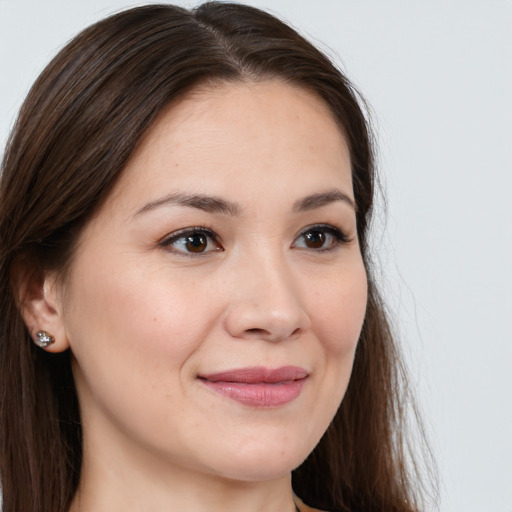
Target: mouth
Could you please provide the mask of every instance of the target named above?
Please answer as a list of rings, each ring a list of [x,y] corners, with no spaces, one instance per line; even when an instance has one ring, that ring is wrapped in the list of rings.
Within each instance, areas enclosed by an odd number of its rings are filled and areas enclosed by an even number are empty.
[[[274,369],[259,367],[242,368],[222,372],[197,376],[210,389],[226,397],[248,406],[267,408],[282,406],[290,402],[299,396],[302,390],[303,386],[309,375],[305,369],[295,366],[287,366]]]

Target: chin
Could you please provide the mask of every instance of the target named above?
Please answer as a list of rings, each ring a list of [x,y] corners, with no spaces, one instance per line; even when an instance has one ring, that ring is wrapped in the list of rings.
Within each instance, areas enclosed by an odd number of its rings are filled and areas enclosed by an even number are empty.
[[[244,449],[232,454],[228,460],[224,459],[224,464],[220,465],[215,468],[215,472],[223,474],[226,478],[240,481],[253,482],[278,479],[288,475],[306,459],[312,449],[306,448],[299,450],[296,443],[287,445],[282,443],[278,446],[273,443],[270,445],[261,445],[261,440],[258,446],[247,445]]]

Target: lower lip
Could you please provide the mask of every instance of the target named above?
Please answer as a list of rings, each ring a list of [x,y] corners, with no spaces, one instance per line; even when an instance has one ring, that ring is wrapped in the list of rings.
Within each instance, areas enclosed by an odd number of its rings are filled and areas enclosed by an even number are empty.
[[[244,383],[220,381],[216,382],[203,380],[204,384],[215,392],[248,406],[268,408],[281,406],[286,404],[298,397],[302,390],[306,378],[296,380],[273,383]]]

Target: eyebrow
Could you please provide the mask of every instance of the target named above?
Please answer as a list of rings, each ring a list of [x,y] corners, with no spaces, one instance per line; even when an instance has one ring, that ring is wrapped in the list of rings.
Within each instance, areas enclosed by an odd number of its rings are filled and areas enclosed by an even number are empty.
[[[238,203],[229,201],[213,196],[198,194],[191,195],[179,193],[174,193],[154,201],[148,203],[137,211],[135,216],[143,214],[162,206],[175,205],[195,208],[206,212],[234,216],[240,216],[241,209]],[[293,212],[304,212],[322,207],[334,202],[341,201],[346,203],[356,211],[357,209],[353,199],[339,189],[334,189],[325,192],[309,195],[295,202],[293,206]]]
[[[185,206],[198,209],[206,212],[234,216],[240,215],[240,206],[236,203],[227,201],[218,197],[196,194],[190,195],[177,193],[168,195],[160,199],[148,203],[136,212],[136,216],[150,211],[162,206],[171,205]]]
[[[320,193],[309,195],[295,202],[292,210],[296,212],[301,212],[316,209],[327,205],[334,202],[341,201],[346,203],[357,212],[357,207],[353,199],[339,189],[334,189]]]

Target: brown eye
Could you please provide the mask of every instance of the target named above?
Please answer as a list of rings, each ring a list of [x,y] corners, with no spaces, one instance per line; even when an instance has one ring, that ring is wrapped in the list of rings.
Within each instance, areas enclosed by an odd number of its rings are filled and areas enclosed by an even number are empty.
[[[219,242],[217,235],[213,232],[204,228],[191,228],[178,231],[172,234],[164,240],[160,242],[160,246],[168,250],[177,254],[181,254],[190,256],[207,254],[214,251],[219,251],[223,250]]]
[[[307,247],[314,249],[319,249],[323,247],[325,243],[326,239],[326,234],[319,230],[312,230],[304,234],[304,242]]]
[[[201,253],[206,250],[208,245],[208,241],[207,237],[203,234],[193,234],[185,237],[185,247],[188,252],[197,253]]]
[[[326,251],[333,249],[340,245],[350,241],[348,236],[337,227],[330,225],[317,225],[306,229],[296,238],[292,245],[293,248],[314,250],[319,252]]]

